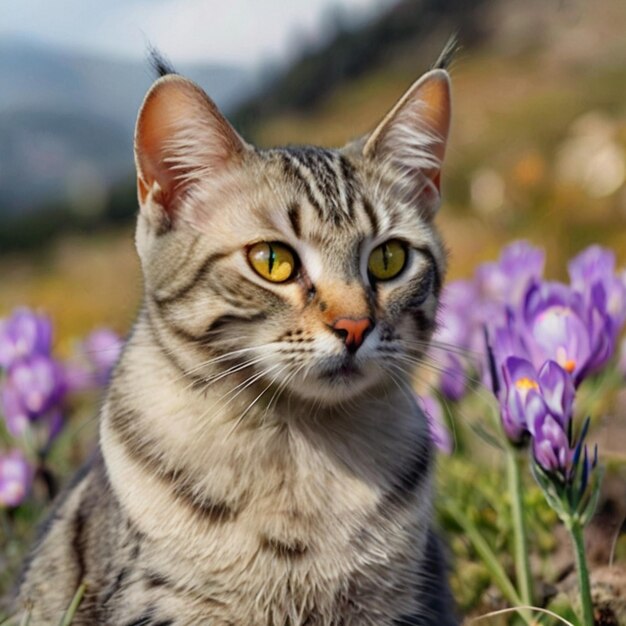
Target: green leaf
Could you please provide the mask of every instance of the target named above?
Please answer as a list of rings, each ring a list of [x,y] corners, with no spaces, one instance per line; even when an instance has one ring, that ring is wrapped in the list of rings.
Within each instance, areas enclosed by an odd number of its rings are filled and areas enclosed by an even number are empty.
[[[585,506],[579,514],[580,518],[580,524],[584,527],[589,523],[596,509],[599,500],[601,483],[604,475],[604,466],[598,466],[593,470],[594,476],[588,488],[590,496]]]

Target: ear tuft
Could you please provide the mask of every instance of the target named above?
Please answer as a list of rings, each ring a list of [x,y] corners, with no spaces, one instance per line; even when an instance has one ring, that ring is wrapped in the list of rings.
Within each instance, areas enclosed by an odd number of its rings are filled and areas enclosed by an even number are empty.
[[[173,66],[169,61],[156,47],[149,45],[148,50],[148,59],[156,77],[162,77],[171,74],[175,74],[177,73]]]
[[[176,74],[169,74],[156,81],[146,96],[138,116],[135,135],[135,157],[138,179],[138,193],[141,209],[164,210],[170,223],[174,221],[185,197],[200,180],[211,181],[240,160],[247,146],[224,117],[210,98],[194,83]]]
[[[430,71],[414,83],[369,137],[363,149],[363,155],[367,158],[376,161],[382,166],[388,166],[401,178],[405,189],[409,196],[433,214],[439,202],[441,169],[450,128],[451,110],[451,97],[449,76],[445,70],[436,69]]]

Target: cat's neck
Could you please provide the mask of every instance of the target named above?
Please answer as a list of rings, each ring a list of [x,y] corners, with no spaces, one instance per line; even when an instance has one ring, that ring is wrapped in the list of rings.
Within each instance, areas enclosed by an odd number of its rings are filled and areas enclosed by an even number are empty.
[[[407,390],[390,391],[389,395],[366,396],[345,407],[319,407],[292,399],[269,406],[252,403],[258,391],[246,389],[229,404],[222,399],[230,388],[225,381],[203,389],[189,383],[150,339],[145,328],[137,328],[121,360],[102,411],[101,444],[113,487],[133,518],[149,533],[167,537],[179,535],[181,528],[198,531],[198,523],[209,531],[212,523],[240,515],[254,503],[256,515],[274,518],[278,501],[287,500],[291,511],[305,512],[308,517],[323,517],[333,498],[349,507],[353,505],[340,494],[360,493],[360,503],[374,502],[392,486],[418,452],[428,457],[426,425]],[[311,499],[311,489],[320,497]]]

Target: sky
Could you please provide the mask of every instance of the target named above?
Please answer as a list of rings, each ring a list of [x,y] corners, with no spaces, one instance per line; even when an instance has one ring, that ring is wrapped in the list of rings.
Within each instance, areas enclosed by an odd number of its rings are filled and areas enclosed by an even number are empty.
[[[390,4],[392,0],[1,0],[0,23],[0,37],[8,36],[130,58],[144,58],[147,42],[157,47],[175,63],[194,61],[226,62],[255,67],[270,62],[279,62],[297,47],[320,39],[328,28],[329,16],[338,9],[350,19],[361,19]]]

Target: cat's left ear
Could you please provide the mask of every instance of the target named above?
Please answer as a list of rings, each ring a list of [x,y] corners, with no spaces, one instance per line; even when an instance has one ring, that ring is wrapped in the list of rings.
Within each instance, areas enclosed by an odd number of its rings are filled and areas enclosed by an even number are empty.
[[[432,217],[439,206],[441,169],[449,133],[451,116],[451,99],[449,75],[445,70],[437,69],[428,72],[413,84],[368,138],[363,148],[363,157],[376,161],[379,167],[390,166],[392,175],[396,172],[403,194],[409,202],[414,202],[427,217]]]

